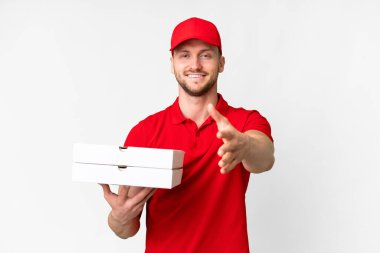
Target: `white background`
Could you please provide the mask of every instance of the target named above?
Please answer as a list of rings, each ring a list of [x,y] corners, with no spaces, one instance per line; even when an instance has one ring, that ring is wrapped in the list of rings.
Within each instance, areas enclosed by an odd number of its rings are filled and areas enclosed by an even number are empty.
[[[301,0],[297,1],[131,1],[0,1],[0,201],[0,252],[144,252],[145,228],[133,239],[119,240],[107,227],[106,219],[109,209],[97,184],[71,182],[72,144],[76,142],[121,145],[132,126],[145,117],[171,104],[177,95],[177,84],[170,70],[168,49],[172,30],[177,23],[195,15],[213,21],[220,30],[226,62],[225,72],[220,76],[219,89],[230,104],[258,110],[271,121],[276,148],[276,164],[271,172],[253,176],[247,194],[248,221],[251,250],[258,253],[379,252],[380,225],[379,182],[380,77],[380,5],[378,1]]]

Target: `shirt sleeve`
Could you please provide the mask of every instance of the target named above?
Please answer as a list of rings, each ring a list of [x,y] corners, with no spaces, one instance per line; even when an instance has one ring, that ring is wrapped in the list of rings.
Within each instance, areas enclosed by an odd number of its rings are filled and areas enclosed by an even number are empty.
[[[261,132],[268,136],[271,140],[273,143],[273,139],[271,133],[271,127],[269,123],[266,118],[261,115],[258,111],[254,110],[252,111],[250,111],[245,125],[243,129],[243,132],[245,132],[249,130],[256,130]]]
[[[135,147],[145,147],[147,143],[146,142],[145,138],[146,136],[144,133],[144,129],[142,124],[140,121],[140,123],[133,127],[129,133],[124,143],[125,148],[126,147],[130,146]]]

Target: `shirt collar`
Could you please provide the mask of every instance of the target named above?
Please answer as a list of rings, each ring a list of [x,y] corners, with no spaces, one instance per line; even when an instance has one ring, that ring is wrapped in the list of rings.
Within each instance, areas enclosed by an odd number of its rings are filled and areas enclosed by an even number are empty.
[[[172,123],[175,124],[180,124],[186,121],[187,120],[182,113],[180,109],[178,96],[171,107],[171,113]],[[221,94],[218,93],[218,101],[216,107],[217,110],[225,117],[228,109],[228,104],[224,99]],[[214,120],[210,117],[204,122],[207,123]]]

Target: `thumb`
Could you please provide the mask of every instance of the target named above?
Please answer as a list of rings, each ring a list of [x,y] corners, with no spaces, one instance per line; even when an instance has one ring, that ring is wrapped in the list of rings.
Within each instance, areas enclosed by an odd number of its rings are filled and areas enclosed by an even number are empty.
[[[224,116],[218,112],[214,106],[215,105],[209,104],[208,103],[208,107],[207,107],[209,115],[216,121],[217,125],[219,130],[224,127],[227,122],[228,122]]]

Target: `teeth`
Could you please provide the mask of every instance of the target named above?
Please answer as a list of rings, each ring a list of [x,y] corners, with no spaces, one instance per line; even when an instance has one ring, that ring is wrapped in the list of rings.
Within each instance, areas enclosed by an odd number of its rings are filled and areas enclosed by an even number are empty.
[[[203,76],[200,74],[189,74],[188,76],[191,78],[199,78]]]

